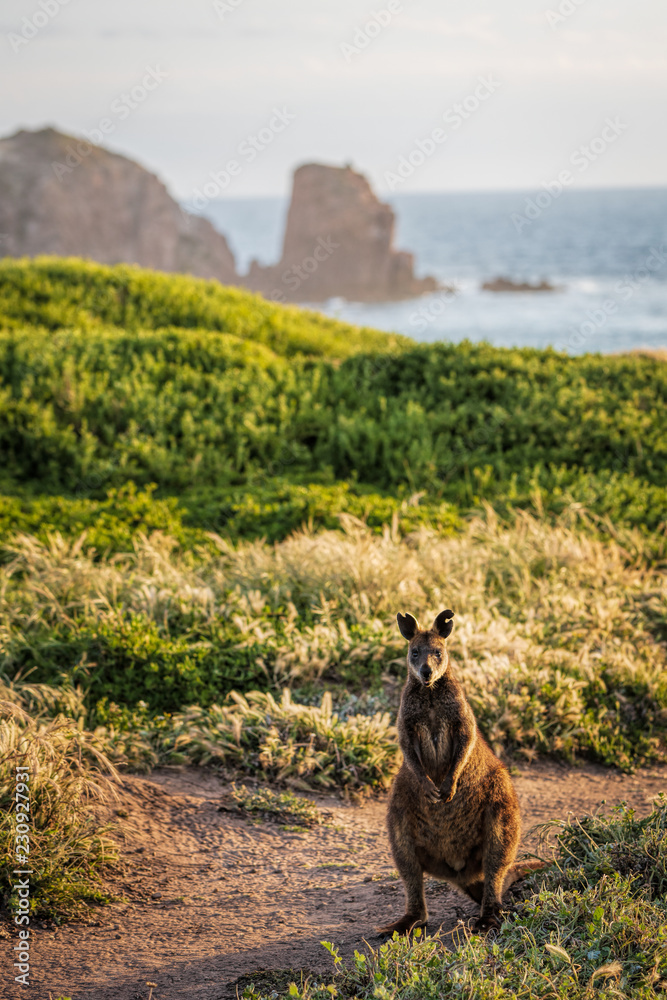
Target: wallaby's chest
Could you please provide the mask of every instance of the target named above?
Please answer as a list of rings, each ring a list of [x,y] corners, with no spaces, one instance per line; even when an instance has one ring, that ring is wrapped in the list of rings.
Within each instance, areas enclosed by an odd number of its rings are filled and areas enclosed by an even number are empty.
[[[451,725],[446,710],[437,703],[432,705],[424,704],[413,706],[409,727],[414,748],[428,776],[437,783],[443,779],[449,768],[452,750]]]

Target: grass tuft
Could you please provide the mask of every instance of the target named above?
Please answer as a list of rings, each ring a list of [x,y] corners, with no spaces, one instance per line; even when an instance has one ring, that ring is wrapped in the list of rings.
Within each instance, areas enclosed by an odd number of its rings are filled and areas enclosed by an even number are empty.
[[[244,785],[237,786],[233,784],[230,795],[231,799],[238,809],[251,817],[271,821],[294,830],[301,830],[319,825],[323,822],[323,816],[316,804],[302,796],[298,796],[289,791],[277,792],[267,788],[250,789]]]
[[[16,766],[28,766],[29,824],[30,906],[30,916],[59,920],[82,916],[88,905],[108,903],[111,899],[103,886],[102,874],[117,858],[116,848],[108,835],[108,827],[95,819],[93,807],[116,798],[114,783],[117,772],[93,735],[69,718],[59,714],[52,718],[30,717],[21,705],[16,689],[0,689],[0,890],[3,902],[12,914],[16,912],[18,897],[13,872],[17,867],[15,837]]]

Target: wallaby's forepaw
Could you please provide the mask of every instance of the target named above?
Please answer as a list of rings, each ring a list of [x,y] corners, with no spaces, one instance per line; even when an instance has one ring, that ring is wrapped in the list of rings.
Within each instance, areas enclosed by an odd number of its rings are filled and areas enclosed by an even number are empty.
[[[439,795],[441,802],[446,803],[451,802],[456,793],[457,787],[456,783],[451,783],[446,778],[440,789]]]
[[[400,935],[408,934],[417,927],[424,927],[427,922],[427,918],[421,918],[407,914],[399,920],[391,924],[376,929],[376,933],[381,936],[389,936],[396,932]]]
[[[475,922],[472,929],[476,932],[485,932],[493,929],[498,930],[500,927],[501,923],[499,914],[493,912],[486,914],[482,914]]]
[[[441,802],[440,792],[434,783],[430,782],[424,786],[424,793],[426,798],[430,803],[435,804]]]

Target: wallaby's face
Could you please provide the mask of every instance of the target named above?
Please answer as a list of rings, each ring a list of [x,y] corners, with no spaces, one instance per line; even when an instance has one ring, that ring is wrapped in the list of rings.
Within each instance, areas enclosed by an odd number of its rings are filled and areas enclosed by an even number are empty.
[[[409,642],[407,658],[409,672],[413,675],[425,686],[432,686],[446,673],[448,666],[448,653],[445,641],[453,629],[453,611],[445,610],[437,616],[431,630],[421,629],[416,619],[410,614],[397,614],[398,629]]]

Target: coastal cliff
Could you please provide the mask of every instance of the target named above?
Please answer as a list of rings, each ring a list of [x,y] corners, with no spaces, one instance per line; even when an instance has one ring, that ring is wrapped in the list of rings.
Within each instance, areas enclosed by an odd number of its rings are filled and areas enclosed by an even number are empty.
[[[130,262],[161,271],[186,273],[205,278],[214,278],[225,284],[240,284],[233,256],[225,239],[207,220],[185,213],[156,176],[128,158],[49,128],[38,131],[21,131],[0,141],[0,256],[31,257],[43,254],[86,257],[102,263]]]

